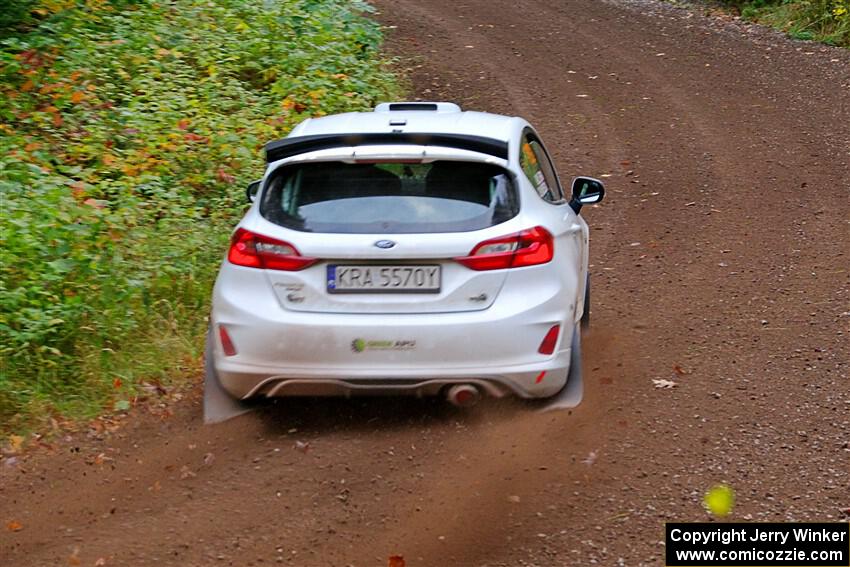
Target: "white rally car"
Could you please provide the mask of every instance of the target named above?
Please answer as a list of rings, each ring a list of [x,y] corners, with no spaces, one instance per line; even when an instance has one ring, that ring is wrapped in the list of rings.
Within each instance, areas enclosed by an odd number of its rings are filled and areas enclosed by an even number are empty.
[[[206,408],[208,420],[215,421],[229,402],[257,397],[382,394],[443,395],[458,406],[472,404],[482,396],[557,397],[574,406],[581,398],[579,323],[588,316],[588,226],[579,214],[583,204],[600,202],[605,192],[601,181],[577,176],[569,193],[563,190],[543,143],[530,124],[521,118],[466,111],[451,103],[380,103],[373,112],[350,113],[305,120],[286,138],[266,145],[267,166],[263,179],[248,186],[251,208],[237,226],[214,288],[207,354]]]

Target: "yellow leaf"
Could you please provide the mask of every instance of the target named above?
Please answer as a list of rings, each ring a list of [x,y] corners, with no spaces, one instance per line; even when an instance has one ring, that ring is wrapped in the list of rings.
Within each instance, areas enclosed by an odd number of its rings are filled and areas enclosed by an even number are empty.
[[[16,453],[20,452],[24,441],[24,437],[17,435],[10,435],[9,440],[9,447],[12,452]]]
[[[735,491],[730,487],[723,484],[718,484],[709,489],[704,497],[704,504],[707,510],[718,517],[724,517],[730,514],[735,505]]]

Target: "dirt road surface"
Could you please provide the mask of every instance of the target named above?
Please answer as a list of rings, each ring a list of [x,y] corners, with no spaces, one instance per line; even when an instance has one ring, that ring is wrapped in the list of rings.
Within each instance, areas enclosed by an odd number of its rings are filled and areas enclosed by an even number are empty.
[[[663,565],[663,522],[708,520],[701,497],[714,483],[728,483],[738,494],[731,520],[847,520],[850,500],[850,51],[791,41],[766,31],[646,1],[377,0],[389,41],[419,98],[456,101],[468,108],[523,115],[539,126],[564,178],[580,173],[603,177],[610,189],[604,204],[584,211],[592,227],[593,327],[585,342],[586,401],[574,411],[540,415],[512,402],[486,402],[467,412],[416,400],[286,401],[218,426],[202,426],[199,396],[191,395],[167,419],[137,411],[130,424],[111,434],[95,430],[56,441],[51,449],[0,467],[0,566],[11,567],[67,565],[146,566],[384,566],[390,554],[403,554],[409,567],[484,566]],[[652,379],[674,380],[677,388],[655,389]]]

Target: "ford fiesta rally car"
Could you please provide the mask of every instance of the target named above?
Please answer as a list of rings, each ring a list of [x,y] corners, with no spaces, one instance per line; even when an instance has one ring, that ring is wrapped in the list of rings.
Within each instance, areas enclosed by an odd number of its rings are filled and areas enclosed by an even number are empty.
[[[580,330],[589,313],[588,266],[588,226],[579,214],[583,204],[598,203],[605,193],[601,181],[577,176],[565,192],[540,137],[523,118],[465,111],[450,103],[380,103],[373,112],[350,113],[304,120],[285,138],[266,145],[267,166],[264,177],[247,188],[251,207],[235,229],[214,288],[207,352],[206,419],[216,421],[234,401],[258,397],[384,394],[443,395],[459,406],[473,403],[483,395],[559,399],[567,406],[581,401]]]

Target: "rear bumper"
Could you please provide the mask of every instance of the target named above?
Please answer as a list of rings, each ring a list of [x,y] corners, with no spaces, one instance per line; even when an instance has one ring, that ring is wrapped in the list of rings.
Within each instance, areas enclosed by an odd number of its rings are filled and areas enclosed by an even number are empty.
[[[564,387],[568,375],[575,308],[568,293],[562,287],[529,281],[526,289],[535,292],[508,296],[504,293],[486,310],[457,313],[388,314],[342,314],[295,312],[282,308],[267,281],[253,270],[235,286],[233,281],[215,284],[212,318],[212,362],[222,386],[237,399],[259,396],[405,394],[423,396],[438,394],[447,384],[472,383],[491,396],[514,395],[527,398],[552,396]],[[554,354],[544,356],[537,351],[548,330],[555,324],[562,325]],[[224,356],[218,327],[224,326],[237,351],[234,356]],[[517,269],[510,274],[516,280],[535,276]],[[516,281],[519,288],[526,282]]]

